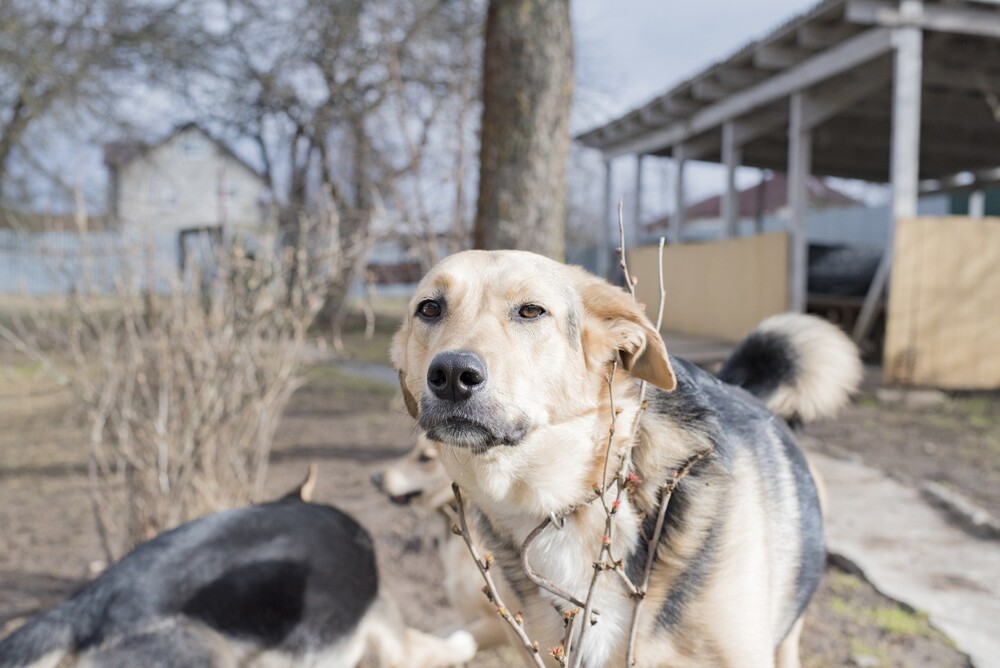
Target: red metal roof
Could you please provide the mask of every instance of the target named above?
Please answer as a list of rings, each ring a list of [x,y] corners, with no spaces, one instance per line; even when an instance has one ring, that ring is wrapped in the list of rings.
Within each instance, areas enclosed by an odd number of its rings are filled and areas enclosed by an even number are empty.
[[[739,211],[739,218],[751,218],[758,215],[758,211],[765,215],[777,213],[787,205],[788,186],[787,175],[775,172],[757,184],[738,193]],[[862,203],[842,192],[831,187],[820,177],[811,177],[807,184],[810,208],[820,208],[861,205]],[[721,217],[722,194],[713,196],[685,207],[685,222]],[[643,225],[646,230],[651,231],[667,227],[671,219],[669,215]]]

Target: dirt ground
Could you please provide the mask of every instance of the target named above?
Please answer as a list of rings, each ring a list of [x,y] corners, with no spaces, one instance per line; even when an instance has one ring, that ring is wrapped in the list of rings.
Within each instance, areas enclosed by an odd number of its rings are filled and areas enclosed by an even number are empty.
[[[445,529],[440,519],[388,504],[369,483],[370,473],[389,459],[403,454],[414,440],[411,420],[393,400],[394,387],[356,378],[328,364],[312,369],[308,384],[297,393],[279,431],[268,487],[275,497],[297,484],[310,461],[319,463],[318,500],[333,503],[353,514],[374,534],[385,585],[395,594],[409,623],[426,630],[440,630],[453,623],[440,584],[442,570],[434,544]],[[24,618],[61,600],[90,575],[91,564],[100,557],[87,499],[81,417],[73,410],[69,392],[41,379],[35,366],[9,355],[0,357],[0,561],[0,634]],[[968,665],[966,659],[919,614],[905,609],[877,593],[861,579],[831,566],[809,611],[803,639],[804,666],[815,668],[830,666],[929,666],[945,668]],[[903,469],[909,434],[919,437],[917,452],[937,454],[949,443],[962,443],[975,450],[975,439],[963,437],[966,408],[950,407],[903,416],[863,400],[848,411],[848,419],[814,426],[809,432],[846,449],[859,450],[876,465],[882,460]],[[969,427],[990,435],[989,448],[1000,448],[996,422],[977,407]],[[384,354],[385,332],[378,341],[362,345],[349,335],[346,342],[362,360],[375,360]],[[517,664],[511,649],[479,656],[473,666],[492,668]],[[959,460],[949,455],[937,468],[912,468],[912,476],[940,470],[940,478]],[[985,503],[991,497],[986,477],[976,497]],[[953,484],[963,487],[969,479],[958,476]],[[930,441],[938,445],[937,451],[923,446]],[[969,469],[977,459],[969,455]]]
[[[874,388],[878,370],[869,369],[864,390],[837,419],[806,426],[805,432],[833,454],[856,453],[868,464],[880,468],[908,484],[931,481],[940,483],[965,496],[988,511],[995,517],[1000,517],[1000,393],[959,393],[946,396],[927,405],[916,406],[894,401],[890,403],[880,401]]]

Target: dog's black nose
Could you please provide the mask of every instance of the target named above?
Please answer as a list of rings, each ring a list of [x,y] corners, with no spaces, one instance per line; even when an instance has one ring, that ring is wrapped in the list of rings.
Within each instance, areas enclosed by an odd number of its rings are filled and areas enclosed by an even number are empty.
[[[458,402],[466,400],[485,385],[487,378],[486,366],[483,360],[475,353],[459,351],[447,351],[439,354],[433,359],[427,374],[427,383],[434,395],[441,399]]]

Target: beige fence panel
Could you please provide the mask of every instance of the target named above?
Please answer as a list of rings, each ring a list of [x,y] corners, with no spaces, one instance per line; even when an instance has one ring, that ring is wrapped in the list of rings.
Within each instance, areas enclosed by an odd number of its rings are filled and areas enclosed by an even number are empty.
[[[762,235],[708,242],[668,246],[664,252],[665,305],[663,331],[715,337],[736,342],[766,317],[786,310],[788,283],[788,235],[784,231]],[[636,287],[639,301],[646,304],[648,313],[654,318],[658,299],[657,270],[657,247],[645,246],[629,251],[630,270],[640,279]]]
[[[900,221],[896,232],[895,251],[889,299],[884,357],[884,376],[887,381],[913,385],[957,389],[1000,389],[1000,218],[975,219],[950,217],[946,218],[923,218]]]

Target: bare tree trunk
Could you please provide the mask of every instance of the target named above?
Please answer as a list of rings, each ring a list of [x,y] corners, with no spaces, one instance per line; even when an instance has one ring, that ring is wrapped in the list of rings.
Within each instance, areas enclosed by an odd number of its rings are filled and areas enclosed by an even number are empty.
[[[475,226],[475,247],[482,249],[527,249],[561,260],[564,254],[565,172],[570,138],[568,125],[572,90],[572,41],[568,0],[490,0],[485,35],[479,196]]]

